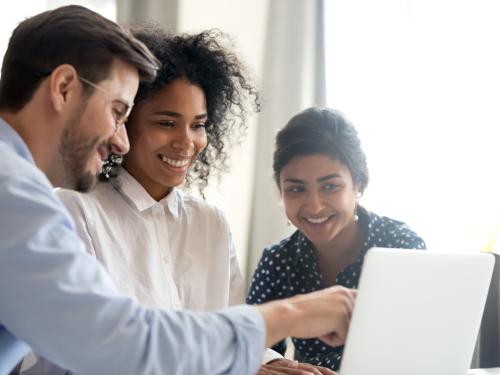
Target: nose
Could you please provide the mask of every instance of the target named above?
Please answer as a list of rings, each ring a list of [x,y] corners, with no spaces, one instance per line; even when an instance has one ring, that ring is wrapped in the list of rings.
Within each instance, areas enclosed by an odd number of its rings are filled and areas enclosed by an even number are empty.
[[[112,153],[120,155],[125,155],[129,151],[130,147],[129,141],[126,128],[124,125],[121,125],[113,135],[110,140],[111,150]]]
[[[191,130],[189,126],[182,126],[177,129],[175,136],[172,141],[172,147],[178,150],[186,150],[186,151],[191,149],[193,144],[193,140],[191,136]]]
[[[308,194],[307,198],[307,202],[306,203],[308,211],[311,214],[320,214],[324,207],[320,194],[316,191],[312,191]]]

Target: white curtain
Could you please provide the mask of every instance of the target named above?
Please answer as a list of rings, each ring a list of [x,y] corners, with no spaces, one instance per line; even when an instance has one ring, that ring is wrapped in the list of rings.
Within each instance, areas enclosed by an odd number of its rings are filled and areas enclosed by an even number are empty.
[[[323,47],[323,3],[319,0],[310,1],[300,0],[274,0],[269,2],[264,68],[262,79],[262,94],[264,102],[263,110],[260,116],[256,144],[256,158],[254,174],[254,182],[247,268],[247,275],[249,280],[264,248],[289,235],[294,229],[287,226],[287,222],[277,189],[273,180],[272,165],[272,155],[274,147],[274,141],[277,130],[284,126],[291,116],[312,105],[323,105],[325,99]]]
[[[139,1],[133,0],[116,0],[117,6],[117,22],[126,24],[131,22],[138,23],[149,21],[153,21],[157,22],[170,31],[178,31],[178,16],[179,0],[143,0]]]

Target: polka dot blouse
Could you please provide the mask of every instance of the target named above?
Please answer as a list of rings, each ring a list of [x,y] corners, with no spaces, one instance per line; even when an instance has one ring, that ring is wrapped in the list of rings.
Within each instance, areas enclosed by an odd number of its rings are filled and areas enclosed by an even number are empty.
[[[324,282],[316,261],[314,246],[299,230],[277,244],[265,249],[252,279],[250,290],[247,299],[248,304],[258,304],[277,299],[286,298],[298,294],[307,293],[325,288]],[[357,288],[364,257],[368,249],[375,247],[419,249],[425,249],[425,242],[404,223],[385,217],[381,217],[360,207],[358,214],[360,222],[366,235],[362,251],[355,262],[342,270],[337,276],[335,284],[351,288]],[[343,347],[332,347],[317,339],[302,339],[292,338],[296,351],[295,355],[297,360],[326,367],[338,371],[342,357]],[[276,345],[273,349],[283,354],[286,348],[284,341]]]

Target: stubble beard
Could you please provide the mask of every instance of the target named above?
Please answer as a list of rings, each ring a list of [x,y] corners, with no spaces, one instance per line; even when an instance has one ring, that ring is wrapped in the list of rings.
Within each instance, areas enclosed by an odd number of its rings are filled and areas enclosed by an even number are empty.
[[[86,139],[81,135],[83,125],[81,122],[82,114],[86,106],[85,102],[70,120],[63,133],[61,143],[59,150],[61,156],[63,169],[65,177],[65,185],[70,188],[80,192],[87,192],[94,186],[97,180],[97,176],[88,170],[88,165],[94,154],[99,140],[98,136],[91,139]]]

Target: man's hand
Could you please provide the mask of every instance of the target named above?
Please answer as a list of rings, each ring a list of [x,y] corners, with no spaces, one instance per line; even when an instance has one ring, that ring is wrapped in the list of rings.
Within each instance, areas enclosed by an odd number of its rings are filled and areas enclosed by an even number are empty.
[[[300,338],[318,338],[332,346],[338,346],[344,344],[354,305],[356,295],[356,291],[338,286],[334,286],[313,293],[298,295],[288,299],[274,301],[257,306],[263,317],[266,324],[266,347],[269,347],[286,337],[290,336]]]
[[[298,362],[285,359],[278,359],[273,361],[269,362],[261,367],[256,375],[336,375],[335,371],[322,367]]]

